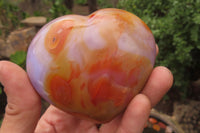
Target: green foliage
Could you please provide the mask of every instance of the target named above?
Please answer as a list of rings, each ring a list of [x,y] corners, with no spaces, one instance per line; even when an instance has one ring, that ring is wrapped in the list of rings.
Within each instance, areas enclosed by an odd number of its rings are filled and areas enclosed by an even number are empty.
[[[63,0],[55,0],[55,3],[54,1],[52,6],[49,10],[50,13],[53,18],[52,19],[59,17],[63,15],[69,14],[72,12],[70,10],[66,8],[67,7],[63,4]]]
[[[26,12],[22,12],[21,14],[22,18],[25,18],[30,17],[30,14]],[[35,13],[34,15],[36,16]]]
[[[7,25],[8,24],[12,24],[13,27],[14,25],[14,27],[18,25],[19,23],[19,17],[18,19],[19,14],[18,14],[20,10],[19,9],[18,7],[10,3],[5,0],[1,0],[0,3],[1,21],[2,19],[3,24]],[[3,23],[5,22],[10,22],[8,23]]]
[[[81,5],[86,5],[87,4],[87,0],[75,0],[75,3]]]
[[[3,26],[3,27],[0,32],[1,32],[0,35],[3,36],[7,36],[11,30],[16,29],[16,27],[20,26],[20,20],[24,18],[24,13],[23,11],[19,9],[19,7],[10,2],[6,0],[0,0],[0,19]]]
[[[3,14],[4,15],[11,21],[14,26],[16,26],[17,25],[19,21],[17,16],[16,16],[15,12],[19,12],[19,8],[18,7],[11,4],[3,0],[1,1],[0,2],[0,9]]]
[[[10,57],[10,61],[11,61],[16,64],[20,66],[25,69],[26,59],[26,57],[27,53],[23,51],[17,51],[17,52],[11,55]]]
[[[34,11],[34,16],[43,16],[42,12],[38,11]]]
[[[173,88],[178,88],[183,98],[187,93],[187,89],[189,85],[190,81],[195,80],[200,77],[200,61],[199,57],[200,53],[200,0],[153,0],[155,1],[149,0],[120,0],[118,7],[125,9],[135,14],[144,20],[151,29],[155,37],[157,43],[159,47],[159,56],[158,54],[156,65],[162,65],[166,66],[171,69],[175,79]]]
[[[114,6],[112,5],[110,0],[105,0],[107,1],[103,0],[97,0],[98,6],[102,8],[112,8]]]

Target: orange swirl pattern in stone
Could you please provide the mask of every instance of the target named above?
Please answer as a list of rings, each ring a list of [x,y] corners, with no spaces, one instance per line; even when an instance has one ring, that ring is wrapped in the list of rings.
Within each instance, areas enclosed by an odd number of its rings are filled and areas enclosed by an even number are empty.
[[[153,65],[155,61],[155,42],[152,34],[150,30],[144,22],[134,15],[125,11],[117,9],[102,9],[88,16],[69,15],[57,19],[53,22],[49,24],[45,30],[43,46],[45,51],[47,51],[46,55],[50,56],[47,64],[48,68],[45,73],[43,80],[44,84],[44,93],[42,92],[50,102],[61,109],[77,116],[103,123],[109,121],[125,109],[129,102],[136,94],[140,92],[147,80],[153,68]],[[42,91],[35,85],[39,93]]]
[[[55,55],[60,53],[60,52],[63,48],[66,42],[68,35],[72,29],[73,27],[73,21],[66,20],[62,20],[62,21],[55,23],[57,24],[52,25],[52,26],[49,31],[46,35],[45,41],[45,45],[47,49],[50,53],[55,54]]]

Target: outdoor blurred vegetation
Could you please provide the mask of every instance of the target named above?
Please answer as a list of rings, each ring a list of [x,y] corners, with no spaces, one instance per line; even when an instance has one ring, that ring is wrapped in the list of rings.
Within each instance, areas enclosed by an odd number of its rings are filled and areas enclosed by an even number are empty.
[[[150,28],[155,37],[155,39],[159,47],[159,54],[156,61],[156,66],[161,65],[168,67],[172,72],[174,76],[174,84],[172,88],[178,90],[179,95],[182,99],[187,98],[188,92],[189,87],[190,89],[191,82],[196,80],[200,78],[200,36],[200,0],[135,0],[118,0],[117,8],[124,9],[133,13],[140,17]],[[49,7],[48,10],[40,11],[36,10],[31,14],[26,12],[17,6],[16,0],[0,0],[0,19],[3,26],[4,24],[4,28],[0,30],[0,36],[5,36],[12,30],[17,27],[24,26],[20,24],[20,20],[25,18],[29,16],[40,16],[42,15],[47,17],[49,21],[55,18],[63,15],[73,13],[63,4],[63,0],[54,0],[50,1],[46,0],[41,0],[40,3],[45,3]],[[21,66],[25,68],[26,53],[22,52],[18,52],[10,57],[10,60]],[[113,7],[110,0],[97,0],[98,8],[102,8]],[[87,0],[75,0],[74,3],[78,4],[83,5],[87,4]],[[0,89],[0,93],[2,93],[1,88]]]
[[[134,13],[142,19],[149,26],[153,33],[155,37],[157,43],[159,47],[159,54],[157,58],[156,65],[163,65],[169,68],[172,72],[174,76],[174,84],[173,89],[178,89],[180,93],[182,98],[186,98],[187,96],[191,81],[197,80],[200,76],[200,15],[200,0],[140,0],[120,0],[118,7]]]

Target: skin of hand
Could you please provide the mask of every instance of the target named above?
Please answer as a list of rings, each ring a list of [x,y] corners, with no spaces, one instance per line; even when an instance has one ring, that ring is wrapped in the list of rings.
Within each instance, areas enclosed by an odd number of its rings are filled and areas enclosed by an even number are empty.
[[[17,65],[7,61],[0,61],[0,81],[4,86],[4,90],[7,96],[7,102],[6,111],[2,125],[0,129],[0,133],[142,133],[143,130],[149,116],[151,108],[156,105],[173,84],[173,77],[170,71],[165,67],[160,66],[155,68],[152,72],[142,92],[133,98],[125,111],[109,123],[102,124],[100,128],[97,128],[96,124],[89,121],[79,119],[67,113],[62,111],[51,105],[41,117],[41,99],[32,86],[25,71]]]

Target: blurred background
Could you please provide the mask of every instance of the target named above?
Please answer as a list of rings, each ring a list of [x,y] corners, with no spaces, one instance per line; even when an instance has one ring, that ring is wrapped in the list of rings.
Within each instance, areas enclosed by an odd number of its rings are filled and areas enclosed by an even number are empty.
[[[10,60],[25,69],[26,51],[31,41],[39,29],[45,24],[53,19],[66,14],[74,14],[87,15],[98,9],[105,8],[120,8],[132,12],[143,20],[151,29],[159,48],[159,53],[156,62],[156,66],[162,65],[168,67],[172,72],[174,76],[174,83],[171,89],[154,109],[162,114],[167,115],[167,119],[174,120],[182,130],[187,133],[200,133],[200,0],[119,0],[0,0],[0,60]],[[0,83],[0,122],[1,124],[6,104],[6,96],[3,90],[3,87]],[[151,123],[151,127],[157,132],[162,132],[159,127],[155,128],[155,124]]]

